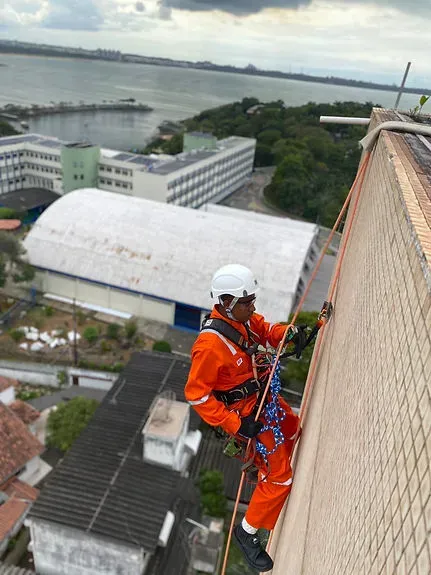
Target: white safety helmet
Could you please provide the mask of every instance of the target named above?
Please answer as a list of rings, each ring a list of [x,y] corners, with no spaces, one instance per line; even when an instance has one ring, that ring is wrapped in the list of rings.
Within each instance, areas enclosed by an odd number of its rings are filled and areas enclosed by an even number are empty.
[[[230,264],[224,266],[217,270],[212,279],[211,288],[211,298],[218,298],[223,295],[231,295],[237,300],[240,298],[249,296],[255,294],[259,291],[258,283],[250,269],[240,264]]]

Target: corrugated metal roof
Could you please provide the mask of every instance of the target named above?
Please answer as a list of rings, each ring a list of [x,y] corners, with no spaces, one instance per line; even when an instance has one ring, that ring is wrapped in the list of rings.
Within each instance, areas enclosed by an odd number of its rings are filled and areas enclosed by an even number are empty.
[[[109,285],[163,298],[204,309],[211,309],[212,303],[209,295],[211,278],[216,269],[228,263],[236,262],[253,268],[261,286],[256,309],[270,321],[286,320],[291,309],[304,261],[314,237],[315,225],[284,218],[281,226],[278,218],[267,216],[251,222],[243,217],[234,217],[226,206],[225,213],[210,213],[94,189],[81,189],[65,195],[49,207],[37,221],[24,242],[30,262],[35,266],[89,279]]]
[[[143,462],[141,431],[153,399],[163,389],[174,390],[179,400],[183,399],[183,391],[190,364],[171,355],[144,352],[135,354],[101,404],[87,427],[52,475],[30,512],[30,517],[43,519],[140,546],[152,554],[156,550],[159,534],[167,512],[174,504],[180,473]],[[191,428],[195,429],[199,421],[197,415],[191,414]]]

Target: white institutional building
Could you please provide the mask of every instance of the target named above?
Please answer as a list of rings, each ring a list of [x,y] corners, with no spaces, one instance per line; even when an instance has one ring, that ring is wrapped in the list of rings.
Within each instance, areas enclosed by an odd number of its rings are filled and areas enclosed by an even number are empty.
[[[219,201],[245,184],[252,174],[256,143],[253,138],[231,137],[219,141],[210,134],[200,133],[191,133],[184,136],[184,152],[176,155],[143,155],[101,148],[84,142],[68,143],[52,137],[30,134],[0,138],[0,195],[28,188],[44,188],[63,195],[76,189],[92,187],[131,196],[196,208],[209,201]]]

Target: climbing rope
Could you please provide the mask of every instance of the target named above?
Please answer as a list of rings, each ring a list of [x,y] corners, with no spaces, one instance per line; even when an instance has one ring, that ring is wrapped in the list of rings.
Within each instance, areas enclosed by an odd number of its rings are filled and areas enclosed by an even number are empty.
[[[258,440],[256,440],[256,452],[260,454],[267,468],[268,466],[268,456],[272,455],[283,442],[284,444],[284,435],[281,430],[281,423],[286,417],[286,411],[280,406],[279,395],[281,389],[280,370],[280,362],[278,362],[270,385],[270,400],[265,404],[264,415],[265,423],[260,433],[271,430],[274,437],[274,448],[268,452],[267,448]]]
[[[272,389],[273,381],[275,376],[274,386],[277,386],[277,377],[279,381],[279,362],[284,346],[293,338],[295,331],[295,324],[314,280],[319,270],[324,257],[341,222],[346,212],[356,188],[357,192],[347,227],[345,231],[341,250],[328,293],[327,302],[332,303],[351,231],[358,205],[366,172],[371,156],[371,151],[366,151],[364,157],[355,179],[325,244],[304,292],[299,302],[291,322],[287,325],[282,339],[278,346],[272,365],[267,384],[256,413],[255,420],[259,419],[266,401],[268,394]],[[318,359],[328,318],[323,315],[320,335],[315,348],[309,370],[299,416],[300,423],[294,439],[294,445],[296,446],[298,435],[305,416],[317,366]],[[220,575],[225,575],[231,540],[237,512],[246,474],[243,470],[241,476],[231,520],[222,567]],[[248,440],[246,453],[250,453],[252,440]],[[274,405],[269,413],[274,416]],[[267,545],[269,547],[272,537],[272,532]],[[262,455],[258,448],[258,442],[256,442],[256,450]],[[275,423],[272,427],[273,430],[278,421],[274,418]]]

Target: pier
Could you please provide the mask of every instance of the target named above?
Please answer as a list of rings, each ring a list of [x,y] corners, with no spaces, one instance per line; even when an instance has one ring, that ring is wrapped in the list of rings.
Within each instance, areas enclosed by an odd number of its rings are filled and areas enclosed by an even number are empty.
[[[145,104],[137,103],[132,99],[122,101],[98,103],[89,104],[85,103],[76,104],[61,102],[57,104],[41,105],[21,106],[10,104],[0,108],[0,118],[7,120],[12,120],[19,121],[47,115],[73,113],[108,111],[116,111],[139,112],[144,113],[153,111],[154,109]]]

